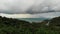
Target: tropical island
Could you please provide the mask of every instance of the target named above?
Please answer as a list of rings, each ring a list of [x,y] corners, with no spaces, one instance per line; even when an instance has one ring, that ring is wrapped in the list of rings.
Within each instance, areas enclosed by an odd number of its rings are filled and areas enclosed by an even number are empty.
[[[56,17],[49,20],[45,20],[41,22],[37,23],[33,22],[31,23],[27,21],[21,20],[10,18],[8,18],[0,16],[0,34],[60,34],[60,17]]]

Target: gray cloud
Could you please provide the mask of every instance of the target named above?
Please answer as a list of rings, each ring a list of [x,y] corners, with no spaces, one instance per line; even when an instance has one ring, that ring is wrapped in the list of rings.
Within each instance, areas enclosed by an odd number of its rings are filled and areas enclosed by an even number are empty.
[[[60,4],[60,0],[0,0],[0,13],[4,13],[15,14],[23,14],[30,13],[28,14],[39,13],[46,13],[44,12],[48,13],[45,11],[48,11],[48,5],[51,9],[50,10],[60,11],[59,10],[60,6],[59,2]]]
[[[55,12],[60,12],[60,3],[59,5],[60,1],[60,0],[44,0],[43,2],[36,6],[33,5],[32,7],[28,9],[27,13],[35,14],[36,13],[44,13]],[[36,4],[35,3],[35,5],[36,5]]]
[[[51,12],[53,13],[49,13],[37,14],[31,14],[33,15],[29,14],[8,14],[0,13],[0,17],[1,16],[5,17],[3,16],[10,18],[52,18],[60,16],[60,12]]]
[[[28,8],[33,4],[35,0],[0,0],[0,13],[25,13]]]

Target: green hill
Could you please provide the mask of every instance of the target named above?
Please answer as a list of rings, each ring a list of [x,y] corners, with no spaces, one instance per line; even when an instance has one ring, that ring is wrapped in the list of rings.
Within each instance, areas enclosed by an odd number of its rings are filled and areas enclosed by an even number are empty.
[[[34,22],[30,23],[26,21],[14,19],[12,18],[1,17],[0,15],[0,34],[60,34],[60,17],[57,17],[50,20],[45,20],[41,22],[37,23]],[[45,25],[48,23],[49,21],[49,25]]]

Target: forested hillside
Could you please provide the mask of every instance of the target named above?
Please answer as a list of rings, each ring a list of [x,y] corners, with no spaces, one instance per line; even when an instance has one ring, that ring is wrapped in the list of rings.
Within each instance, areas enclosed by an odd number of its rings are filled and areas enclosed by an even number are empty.
[[[42,22],[36,23],[32,22],[32,23],[26,21],[14,19],[12,18],[1,17],[0,15],[0,34],[60,34],[60,17],[57,17],[50,20],[45,20]],[[49,24],[47,26],[46,24],[49,22]]]

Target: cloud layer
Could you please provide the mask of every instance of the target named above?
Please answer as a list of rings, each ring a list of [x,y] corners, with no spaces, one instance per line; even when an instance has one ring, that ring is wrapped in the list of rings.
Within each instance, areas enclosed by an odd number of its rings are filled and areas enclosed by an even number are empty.
[[[41,18],[39,17],[51,18],[55,17],[60,16],[60,12],[56,12],[46,13],[41,13],[47,11],[48,11],[48,6],[50,9],[51,10],[60,11],[60,0],[0,0],[0,16],[5,16],[10,18]],[[34,14],[34,13],[38,13],[39,14]],[[27,15],[27,13],[28,13],[28,14]],[[32,14],[31,15],[31,13],[32,13]],[[24,17],[24,16],[25,16],[26,17]]]
[[[44,0],[44,1],[36,6],[33,6],[28,10],[29,11],[28,13],[42,13],[42,12],[44,13],[45,12],[50,10],[60,11],[60,0]],[[31,11],[31,12],[30,12]]]
[[[48,10],[48,5],[49,5],[51,9],[56,10],[56,11],[59,10],[60,6],[60,0],[0,0],[0,13],[13,13],[11,14],[16,13],[14,14],[18,13],[16,14],[21,13],[21,14],[32,12],[34,13],[46,11]],[[27,12],[27,11],[28,11],[29,12]]]
[[[4,13],[8,12],[6,13],[25,13],[25,12],[34,2],[34,0],[0,0],[0,12]]]
[[[0,13],[0,16],[2,16],[5,17],[3,16],[10,18],[52,18],[60,16],[60,12],[51,12],[53,13],[49,13],[37,14],[8,14]]]

